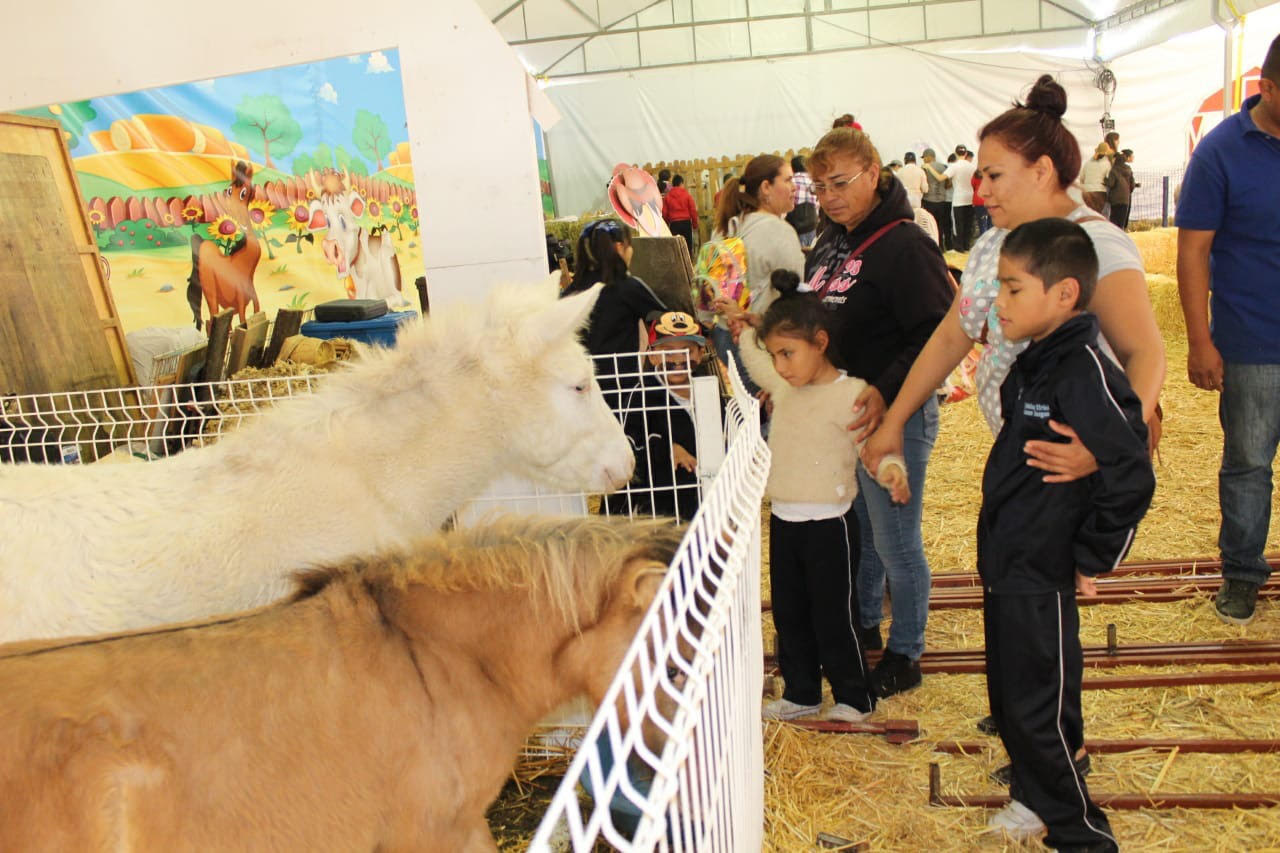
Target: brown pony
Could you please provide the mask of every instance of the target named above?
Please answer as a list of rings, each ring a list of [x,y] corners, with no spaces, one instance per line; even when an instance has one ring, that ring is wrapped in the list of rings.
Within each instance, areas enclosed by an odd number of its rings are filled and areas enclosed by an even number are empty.
[[[235,308],[242,326],[245,321],[245,307],[252,301],[255,313],[261,310],[254,283],[254,274],[261,255],[261,248],[249,215],[248,204],[253,197],[252,166],[244,161],[237,161],[233,169],[230,185],[218,202],[244,233],[244,240],[229,254],[224,254],[216,241],[207,239],[198,233],[191,235],[192,271],[188,280],[187,298],[193,312],[195,325],[198,330],[202,328],[201,294],[208,304],[211,320],[223,306]]]
[[[0,850],[494,850],[484,811],[498,794],[531,727],[558,704],[582,694],[599,703],[675,553],[682,532],[670,522],[513,517],[426,540],[414,548],[303,575],[296,599],[237,616],[107,637],[0,646]]]

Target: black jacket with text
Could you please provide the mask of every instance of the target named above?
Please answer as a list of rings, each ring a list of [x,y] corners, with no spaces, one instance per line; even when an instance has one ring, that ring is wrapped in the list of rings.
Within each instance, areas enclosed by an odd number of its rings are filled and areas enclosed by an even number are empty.
[[[828,221],[806,261],[806,279],[809,289],[821,293],[824,305],[835,313],[832,340],[841,367],[877,388],[887,405],[892,404],[913,362],[948,311],[955,294],[939,245],[913,222],[914,215],[901,182],[890,178],[883,196],[863,221],[850,230]],[[851,257],[854,250],[884,225],[901,219],[909,220],[886,232],[858,257]]]
[[[1121,370],[1095,346],[1099,331],[1095,316],[1085,313],[1068,320],[1046,338],[1032,344],[1019,355],[1001,388],[1004,424],[989,455],[983,478],[983,503],[978,522],[978,566],[985,590],[997,594],[1032,594],[1074,590],[1074,571],[1092,576],[1112,570],[1128,552],[1138,524],[1150,504],[1155,485],[1140,402]],[[1070,483],[1044,483],[1045,471],[1028,465],[1024,445],[1028,440],[1066,441],[1048,426],[1049,419],[1069,425],[1097,460],[1098,472]]]

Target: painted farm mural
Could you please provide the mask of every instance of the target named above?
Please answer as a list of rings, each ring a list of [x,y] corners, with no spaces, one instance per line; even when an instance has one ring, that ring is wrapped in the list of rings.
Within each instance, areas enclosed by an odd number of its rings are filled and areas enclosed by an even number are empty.
[[[63,127],[88,210],[109,275],[114,300],[127,331],[152,326],[204,325],[212,315],[229,306],[240,316],[342,298],[386,298],[392,308],[417,307],[412,282],[424,269],[419,236],[419,219],[397,51],[390,49],[323,61],[25,110],[25,114],[57,119]]]

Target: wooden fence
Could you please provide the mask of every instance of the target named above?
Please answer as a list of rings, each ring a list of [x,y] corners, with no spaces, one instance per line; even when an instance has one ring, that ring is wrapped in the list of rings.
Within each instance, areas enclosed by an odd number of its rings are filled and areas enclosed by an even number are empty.
[[[670,169],[672,176],[679,174],[685,178],[685,186],[694,198],[700,222],[698,241],[703,242],[709,239],[714,223],[714,197],[730,177],[741,175],[747,163],[758,154],[739,154],[732,157],[664,161],[643,164],[642,168],[656,178],[661,169]],[[789,149],[785,152],[772,152],[789,162],[795,156],[801,156],[807,159],[812,150],[808,147],[797,150]]]

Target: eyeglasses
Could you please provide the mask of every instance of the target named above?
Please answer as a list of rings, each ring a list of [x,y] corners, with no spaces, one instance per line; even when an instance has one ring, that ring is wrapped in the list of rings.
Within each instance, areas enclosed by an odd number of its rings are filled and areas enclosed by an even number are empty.
[[[849,178],[841,178],[833,180],[829,183],[821,182],[812,182],[812,188],[816,194],[824,194],[828,191],[840,192],[844,190],[851,184],[869,171],[869,167]]]

